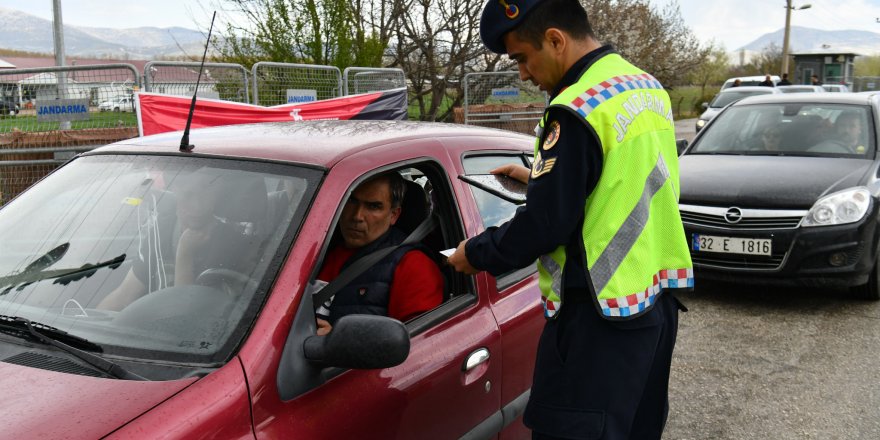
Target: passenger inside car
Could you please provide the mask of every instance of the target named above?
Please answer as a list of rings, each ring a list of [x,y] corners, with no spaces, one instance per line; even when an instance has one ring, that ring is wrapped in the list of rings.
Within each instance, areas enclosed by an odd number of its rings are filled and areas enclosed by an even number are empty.
[[[265,234],[265,218],[267,207],[265,186],[263,182],[231,178],[228,174],[202,168],[193,172],[182,172],[169,183],[169,191],[154,191],[138,203],[140,223],[138,229],[138,247],[132,266],[120,285],[110,293],[96,306],[100,309],[120,310],[146,294],[170,287],[195,284],[201,275],[210,269],[222,269],[242,274],[249,274],[256,263],[255,255]],[[237,217],[232,211],[241,213],[249,218]]]
[[[842,112],[837,117],[834,123],[832,132],[829,138],[815,145],[808,150],[812,152],[825,152],[863,155],[867,152],[862,137],[862,118],[857,112]]]
[[[775,152],[780,150],[782,132],[779,126],[774,124],[766,127],[764,129],[761,136],[761,147],[763,151]]]

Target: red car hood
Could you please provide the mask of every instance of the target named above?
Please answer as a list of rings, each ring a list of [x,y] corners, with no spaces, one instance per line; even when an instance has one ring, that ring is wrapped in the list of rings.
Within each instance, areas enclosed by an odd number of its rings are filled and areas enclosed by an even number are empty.
[[[196,381],[196,378],[172,381],[132,381],[97,378],[50,371],[0,362],[0,432],[3,438],[35,438],[58,439],[72,438],[95,439],[105,436]]]

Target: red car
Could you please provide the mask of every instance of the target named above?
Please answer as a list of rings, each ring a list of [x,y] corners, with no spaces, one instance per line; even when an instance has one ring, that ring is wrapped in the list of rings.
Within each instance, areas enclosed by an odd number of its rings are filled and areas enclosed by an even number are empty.
[[[521,415],[529,396],[536,345],[543,323],[535,267],[527,267],[496,278],[484,273],[469,277],[444,268],[446,298],[441,305],[405,323],[379,316],[350,316],[338,322],[329,336],[315,336],[314,281],[332,239],[342,206],[358,183],[378,172],[396,169],[410,183],[399,226],[411,230],[433,215],[440,223],[420,241],[437,253],[511,217],[517,205],[462,181],[463,174],[478,179],[493,167],[514,161],[529,164],[534,139],[509,132],[457,125],[364,121],[324,121],[220,127],[192,131],[192,151],[180,151],[180,133],[132,139],[103,147],[77,157],[0,209],[0,414],[0,438],[270,438],[375,438],[380,439],[527,438]],[[175,283],[188,273],[196,274],[194,284]],[[185,260],[184,243],[193,243],[192,260]],[[184,225],[202,222],[202,229]]]

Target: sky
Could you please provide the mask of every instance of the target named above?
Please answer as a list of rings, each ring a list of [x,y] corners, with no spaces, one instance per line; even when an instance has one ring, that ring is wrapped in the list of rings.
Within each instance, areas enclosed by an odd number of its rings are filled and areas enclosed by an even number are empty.
[[[711,41],[732,51],[744,46],[764,34],[783,28],[785,23],[785,0],[649,0],[654,6],[663,7],[670,3],[678,3],[683,20],[701,42],[706,43]],[[122,0],[61,0],[64,24],[91,27],[127,28],[144,26],[167,27],[177,26],[204,30],[210,22],[210,12],[204,9],[211,2],[204,0],[156,0],[144,1]],[[791,25],[824,30],[865,30],[880,33],[880,0],[792,0],[795,7],[811,4],[811,8],[791,11]],[[0,0],[0,8],[14,9],[51,20],[53,15],[51,0]],[[218,11],[218,17],[225,13]]]

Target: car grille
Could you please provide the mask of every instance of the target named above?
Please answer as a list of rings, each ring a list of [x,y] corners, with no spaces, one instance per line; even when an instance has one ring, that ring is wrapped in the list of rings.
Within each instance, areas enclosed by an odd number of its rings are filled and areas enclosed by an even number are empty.
[[[681,217],[683,222],[691,225],[730,229],[728,230],[795,229],[808,211],[804,210],[768,210],[712,207],[680,204]],[[740,220],[734,223],[729,222],[727,217],[734,217],[729,214],[732,209],[740,214]]]
[[[734,254],[711,253],[703,252],[692,252],[692,260],[694,264],[699,265],[731,269],[758,269],[771,270],[779,268],[785,257],[785,253],[774,253],[769,256],[757,256]]]
[[[796,229],[808,210],[773,210],[704,206],[681,204],[680,209],[682,222],[689,226],[715,228],[731,231],[746,231]],[[692,251],[692,261],[697,265],[728,269],[774,270],[780,267],[786,256],[786,252],[781,250],[768,256],[702,252]],[[728,221],[727,217],[737,218],[729,213],[734,209],[739,218],[734,224]],[[724,231],[717,231],[719,235],[724,235]]]

